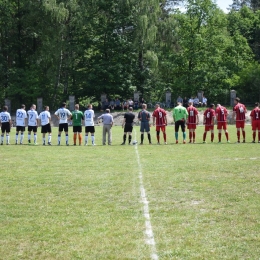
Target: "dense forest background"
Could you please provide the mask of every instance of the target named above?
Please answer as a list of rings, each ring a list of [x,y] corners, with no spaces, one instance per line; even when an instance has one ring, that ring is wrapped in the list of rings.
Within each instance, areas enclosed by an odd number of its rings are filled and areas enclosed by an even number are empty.
[[[77,102],[100,100],[101,93],[106,93],[112,98],[118,97],[125,98],[132,97],[135,90],[139,91],[147,101],[164,100],[166,91],[171,90],[174,96],[187,96],[196,95],[197,91],[202,90],[210,101],[228,103],[229,91],[234,88],[246,102],[260,101],[260,0],[244,1],[235,1],[226,15],[212,0],[188,0],[184,1],[164,0],[24,0],[0,0],[0,103],[3,104],[5,98],[10,99],[14,108],[23,103],[29,104],[36,101],[37,97],[43,97],[44,103],[54,107],[62,101],[67,100],[69,95],[75,95]]]

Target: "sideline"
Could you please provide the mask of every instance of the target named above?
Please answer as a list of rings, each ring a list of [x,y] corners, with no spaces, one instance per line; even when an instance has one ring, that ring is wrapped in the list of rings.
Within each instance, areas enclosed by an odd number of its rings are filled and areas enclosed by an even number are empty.
[[[151,259],[154,260],[158,260],[159,258],[157,254],[156,246],[153,233],[149,211],[149,203],[147,199],[145,189],[143,184],[143,180],[142,167],[140,162],[140,158],[138,150],[138,146],[136,143],[135,148],[135,149],[137,160],[137,162],[139,170],[139,181],[141,196],[141,201],[143,205],[143,212],[145,219],[145,240],[146,244],[150,246],[151,252]],[[136,139],[136,132],[134,129],[135,135],[135,141]]]

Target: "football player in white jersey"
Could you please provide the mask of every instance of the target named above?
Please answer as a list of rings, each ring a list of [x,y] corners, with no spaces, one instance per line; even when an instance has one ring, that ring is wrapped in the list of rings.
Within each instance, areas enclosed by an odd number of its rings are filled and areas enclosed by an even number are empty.
[[[23,144],[23,141],[25,128],[27,117],[27,115],[25,110],[25,106],[26,105],[22,104],[20,109],[17,109],[16,114],[16,140],[15,144],[18,144],[18,138],[19,132],[21,132],[20,139],[20,144]]]
[[[52,132],[50,123],[51,117],[49,110],[49,106],[45,106],[45,111],[41,112],[39,116],[39,119],[42,127],[41,128],[41,132],[43,136],[43,145],[45,145],[45,136],[47,132],[48,134],[48,145],[51,145],[51,138]]]
[[[38,118],[38,114],[36,110],[36,105],[34,104],[33,103],[29,111],[27,111],[28,119],[28,144],[31,144],[31,131],[33,131],[34,135],[34,145],[37,145],[37,136]]]
[[[90,105],[89,103],[88,108],[84,113],[85,127],[85,145],[89,144],[88,143],[88,136],[89,132],[91,133],[92,145],[95,145],[95,139],[94,132],[95,134],[94,120],[95,116],[91,103]]]
[[[66,108],[66,102],[62,103],[62,107],[58,109],[55,113],[56,116],[59,120],[59,126],[58,141],[58,145],[60,145],[61,137],[61,132],[64,130],[66,137],[66,143],[67,147],[69,145],[68,128],[68,121],[71,117],[72,115],[70,111]]]
[[[6,111],[8,111],[8,107],[6,106],[3,107],[3,112],[0,113],[0,125],[2,134],[1,135],[1,145],[3,145],[4,138],[4,134],[6,131],[6,144],[9,145],[10,143],[10,137],[9,135],[11,127],[11,117],[9,112]]]

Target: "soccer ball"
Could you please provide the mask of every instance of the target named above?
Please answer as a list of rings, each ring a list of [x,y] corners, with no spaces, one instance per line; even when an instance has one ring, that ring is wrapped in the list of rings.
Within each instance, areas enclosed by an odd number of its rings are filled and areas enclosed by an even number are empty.
[[[137,141],[135,140],[131,143],[134,145],[138,144],[137,143]]]

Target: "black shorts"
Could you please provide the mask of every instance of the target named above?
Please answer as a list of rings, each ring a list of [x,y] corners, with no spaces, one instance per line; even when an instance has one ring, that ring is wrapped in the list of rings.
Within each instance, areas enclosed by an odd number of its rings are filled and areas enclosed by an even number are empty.
[[[85,133],[90,133],[88,132],[92,133],[95,133],[95,127],[93,126],[86,126],[85,129]]]
[[[11,132],[10,131],[10,123],[9,122],[5,122],[3,123],[2,124],[1,130],[3,134],[4,133],[6,132],[7,133]]]
[[[34,131],[32,132],[36,133],[37,131],[37,126],[28,126],[28,132]]]
[[[82,126],[73,126],[73,133],[78,133],[76,132],[81,133],[82,131]]]
[[[59,132],[62,132],[64,129],[64,132],[68,132],[68,123],[63,123],[59,124]]]
[[[178,132],[179,130],[179,126],[181,126],[182,132],[185,132],[185,121],[184,120],[180,120],[176,122],[175,123],[175,132]]]
[[[51,133],[52,131],[51,132],[51,127],[50,123],[47,124],[42,126],[41,129],[41,133]]]
[[[132,133],[133,128],[132,124],[125,124],[124,128],[124,132],[127,133],[128,132]]]
[[[19,132],[19,131],[24,132],[26,130],[25,127],[26,126],[16,126],[16,131]]]

